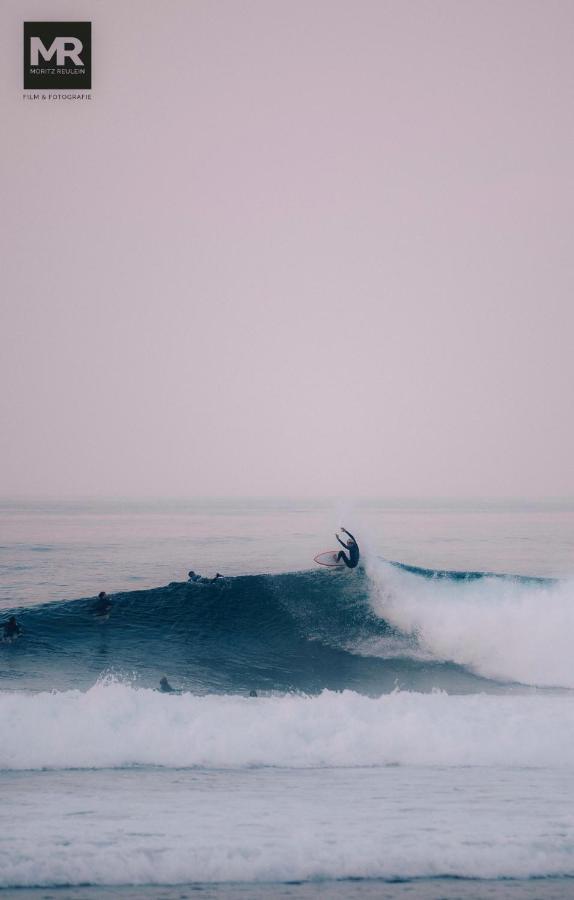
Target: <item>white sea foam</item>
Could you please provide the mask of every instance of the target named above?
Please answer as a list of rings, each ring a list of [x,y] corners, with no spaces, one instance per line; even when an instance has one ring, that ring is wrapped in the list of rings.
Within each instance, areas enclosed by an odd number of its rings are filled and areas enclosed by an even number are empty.
[[[0,887],[35,885],[173,884],[191,882],[261,881],[272,882],[343,878],[407,878],[440,876],[502,878],[574,874],[574,818],[572,814],[573,770],[390,767],[386,768],[293,770],[273,769],[211,771],[154,769],[108,771],[3,773],[0,777],[2,834],[0,860]]]
[[[535,685],[574,688],[574,581],[528,582],[517,579],[484,578],[466,581],[424,577],[372,559],[368,568],[372,588],[372,605],[376,612],[404,632],[415,634],[421,647],[436,658],[456,662],[483,676]]]
[[[33,694],[0,692],[0,769],[98,768],[152,765],[171,767],[237,768],[259,766],[312,767],[414,765],[443,766],[572,766],[574,739],[574,700],[568,696],[515,696],[423,694],[398,692],[372,700],[348,691],[342,694],[326,692],[315,698],[293,696],[250,699],[236,696],[165,695],[119,683],[99,683],[85,693],[77,691]]]

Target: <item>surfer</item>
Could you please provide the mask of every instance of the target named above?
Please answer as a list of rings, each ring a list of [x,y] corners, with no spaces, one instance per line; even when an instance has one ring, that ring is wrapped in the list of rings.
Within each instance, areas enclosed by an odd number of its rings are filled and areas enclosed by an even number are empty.
[[[166,676],[163,676],[160,680],[160,686],[159,690],[164,693],[173,693],[177,691],[173,688],[170,684]]]
[[[224,577],[221,573],[216,573],[215,577],[210,579],[204,577],[192,570],[188,574],[188,581],[192,583],[211,584]]]
[[[108,617],[112,608],[112,603],[107,593],[103,591],[98,594],[98,598],[93,607],[93,614],[98,617]]]
[[[347,531],[343,526],[340,530],[348,536],[348,540],[345,542],[339,537],[338,533],[335,535],[338,542],[348,551],[348,557],[344,551],[339,551],[336,558],[337,562],[342,561],[349,568],[355,568],[358,564],[360,556],[359,548],[356,540],[352,534]]]
[[[14,615],[13,614],[3,626],[3,639],[7,641],[12,641],[21,635],[22,631]]]

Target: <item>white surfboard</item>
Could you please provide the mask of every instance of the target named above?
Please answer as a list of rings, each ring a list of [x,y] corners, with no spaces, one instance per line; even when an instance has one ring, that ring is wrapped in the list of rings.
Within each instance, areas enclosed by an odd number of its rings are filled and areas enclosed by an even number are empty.
[[[318,554],[314,557],[314,561],[321,565],[328,567],[343,567],[345,563],[337,560],[338,552],[337,550],[332,550],[328,551],[325,551]]]

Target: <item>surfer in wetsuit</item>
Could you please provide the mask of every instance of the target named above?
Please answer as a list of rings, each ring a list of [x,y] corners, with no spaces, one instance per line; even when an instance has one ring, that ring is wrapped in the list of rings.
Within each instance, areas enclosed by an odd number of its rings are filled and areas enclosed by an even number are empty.
[[[343,526],[340,530],[348,536],[348,540],[344,543],[337,533],[336,536],[338,541],[348,552],[348,557],[344,551],[339,551],[336,558],[337,562],[342,561],[349,568],[355,568],[358,564],[360,556],[359,548],[356,539]]]
[[[93,608],[93,614],[97,617],[104,617],[109,616],[112,608],[112,603],[106,592],[103,591],[98,594],[98,598]]]
[[[163,676],[160,680],[160,686],[159,691],[165,693],[176,693],[175,689],[171,686],[167,678],[167,676]]]
[[[192,583],[210,584],[215,582],[219,579],[225,578],[220,573],[216,573],[215,577],[211,579],[204,577],[192,570],[188,574],[188,581]]]
[[[16,639],[17,637],[21,635],[22,631],[17,621],[15,616],[11,616],[8,620],[3,626],[3,639],[7,641],[11,641]]]

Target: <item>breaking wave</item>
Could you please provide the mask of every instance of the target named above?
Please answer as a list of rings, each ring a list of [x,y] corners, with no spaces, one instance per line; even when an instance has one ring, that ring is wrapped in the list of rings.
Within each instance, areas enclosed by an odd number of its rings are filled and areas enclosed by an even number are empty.
[[[169,695],[116,682],[102,682],[88,690],[32,694],[17,692],[0,692],[0,719],[3,725],[0,743],[0,770],[40,769],[119,768],[134,766],[195,767],[217,769],[268,766],[293,768],[409,765],[422,766],[573,766],[574,710],[569,696],[495,696],[483,695],[450,696],[442,692],[422,694],[399,691],[374,699],[348,691],[340,693],[327,692],[312,698],[294,695],[265,697]]]
[[[574,688],[574,657],[571,646],[571,637],[574,632],[574,583],[570,580],[556,580],[493,575],[482,573],[448,573],[386,563],[379,560],[370,565],[372,607],[389,625],[415,640],[420,650],[427,651],[434,660],[447,660],[486,678],[538,686]]]
[[[4,686],[32,690],[88,688],[103,674],[134,678],[144,687],[156,686],[163,673],[179,688],[196,693],[302,692],[313,695],[325,690],[351,690],[375,697],[397,689],[418,691],[445,690],[450,693],[505,692],[524,686],[574,688],[574,661],[570,637],[574,630],[574,589],[573,582],[472,573],[440,572],[376,560],[353,572],[321,571],[235,577],[210,584],[173,583],[163,588],[115,594],[109,621],[94,617],[94,598],[59,602],[15,610],[25,634],[12,644],[0,644],[0,675]]]

